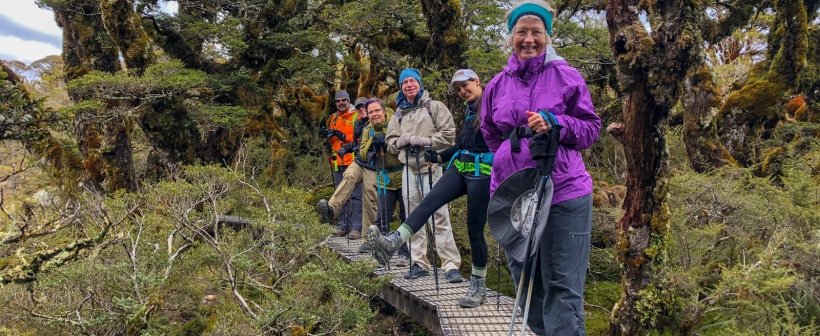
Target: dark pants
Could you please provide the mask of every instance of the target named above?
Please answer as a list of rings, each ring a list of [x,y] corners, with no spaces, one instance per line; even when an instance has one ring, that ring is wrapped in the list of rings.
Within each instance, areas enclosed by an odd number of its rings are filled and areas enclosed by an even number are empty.
[[[590,247],[590,234],[592,219],[592,195],[586,195],[551,206],[546,228],[538,245],[538,250],[534,282],[527,325],[538,335],[561,336],[574,336],[585,335],[583,294]],[[524,263],[518,262],[509,257],[507,259],[516,289],[518,285]],[[526,278],[521,296],[526,296],[528,285]],[[527,265],[528,272],[531,266]]]
[[[405,206],[401,195],[402,189],[398,188],[397,190],[380,190],[379,195],[377,217],[375,224],[384,235],[388,234],[390,230],[389,223],[392,222],[396,204],[398,203],[400,209],[399,216],[401,221],[405,222]],[[410,258],[409,249],[406,242],[398,249],[398,255]]]
[[[362,223],[362,187],[360,183],[355,188],[350,197],[338,213],[338,223],[337,228],[345,232],[351,231],[352,230],[361,232]],[[342,181],[344,172],[347,167],[341,167],[336,171],[333,172],[334,178],[334,187],[338,187],[339,183]]]
[[[490,197],[489,195],[490,177],[474,179],[463,176],[454,166],[446,171],[420,203],[407,218],[406,223],[414,232],[418,232],[437,209],[463,195],[467,195],[467,223],[468,233],[472,254],[472,264],[477,267],[486,268],[488,250],[484,236],[484,230],[487,219],[487,210]]]

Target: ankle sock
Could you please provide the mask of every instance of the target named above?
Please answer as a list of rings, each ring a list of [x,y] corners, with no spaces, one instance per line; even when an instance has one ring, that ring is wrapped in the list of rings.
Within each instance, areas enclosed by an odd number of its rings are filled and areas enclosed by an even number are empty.
[[[400,236],[403,243],[408,241],[412,235],[413,234],[412,230],[407,224],[403,223],[397,230],[398,231]]]
[[[478,277],[482,278],[486,277],[487,270],[486,266],[484,267],[479,267],[475,265],[472,265],[472,275]]]

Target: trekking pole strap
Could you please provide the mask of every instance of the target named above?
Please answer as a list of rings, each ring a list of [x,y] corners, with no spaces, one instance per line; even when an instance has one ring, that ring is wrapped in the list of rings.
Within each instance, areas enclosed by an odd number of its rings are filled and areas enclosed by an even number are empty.
[[[520,138],[527,138],[535,136],[537,133],[527,126],[520,126],[504,133],[503,138],[505,140],[510,139],[510,148],[511,152],[516,153],[520,152]]]

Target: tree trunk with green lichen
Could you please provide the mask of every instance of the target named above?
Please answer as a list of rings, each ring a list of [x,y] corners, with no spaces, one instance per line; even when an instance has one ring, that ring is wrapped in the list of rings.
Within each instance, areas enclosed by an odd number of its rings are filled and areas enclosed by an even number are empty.
[[[701,65],[694,65],[686,81],[686,90],[682,100],[684,107],[684,141],[691,166],[697,172],[702,172],[729,164],[737,163],[721,141],[718,135],[718,125],[720,121],[717,113],[722,101],[722,97],[714,81],[711,68],[701,61]],[[704,39],[711,44],[715,44],[732,35],[734,31],[748,24],[760,3],[756,0],[734,0],[731,4],[727,4],[727,13],[717,20],[704,19],[701,28]]]
[[[123,56],[123,60],[129,73],[134,74],[141,74],[150,64],[154,63],[155,58],[149,38],[142,28],[142,24],[140,16],[134,10],[134,4],[133,0],[100,0],[101,7],[102,19],[107,32],[110,37],[115,43]]]
[[[659,300],[652,294],[654,275],[662,269],[665,263],[670,221],[668,205],[667,184],[669,177],[669,162],[666,137],[669,112],[681,96],[682,84],[690,67],[699,61],[702,40],[698,29],[703,13],[696,4],[682,0],[649,3],[630,0],[610,0],[605,11],[610,35],[610,44],[618,65],[619,81],[624,97],[624,148],[627,165],[627,192],[623,207],[625,211],[619,223],[616,256],[622,268],[623,295],[613,310],[609,331],[611,335],[632,335],[643,334],[655,324],[657,315],[663,310],[665,301]],[[653,13],[653,33],[648,33],[639,19],[640,10]]]
[[[756,65],[742,89],[730,93],[718,111],[719,121],[718,135],[732,156],[743,166],[750,166],[765,160],[761,154],[760,141],[771,137],[771,131],[784,117],[783,106],[796,89],[806,65],[806,55],[808,48],[808,17],[806,4],[816,9],[816,2],[805,3],[801,0],[778,0],[774,2],[775,18],[768,40],[766,60]]]
[[[426,18],[427,27],[430,33],[430,38],[429,45],[425,54],[426,61],[435,63],[444,68],[450,67],[455,68],[464,66],[464,53],[467,49],[466,42],[466,32],[462,24],[462,5],[460,0],[422,0],[421,3],[422,12]]]
[[[80,151],[83,156],[83,165],[92,188],[111,191],[119,189],[134,190],[136,184],[132,159],[131,136],[131,128],[123,116],[109,116],[108,108],[103,108],[95,113],[77,117],[75,125],[75,135]],[[57,1],[43,1],[52,7],[58,24],[63,30],[63,55],[65,66],[66,82],[76,79],[92,70],[114,73],[120,69],[117,46],[106,32],[99,1],[87,0],[65,2]],[[84,98],[73,96],[71,100],[78,101]]]
[[[715,84],[710,70],[705,64],[693,69],[686,80],[686,90],[682,100],[685,108],[684,114],[683,137],[689,161],[693,169],[700,173],[726,165],[737,163],[720,141],[717,135],[717,111],[721,101],[720,93]]]

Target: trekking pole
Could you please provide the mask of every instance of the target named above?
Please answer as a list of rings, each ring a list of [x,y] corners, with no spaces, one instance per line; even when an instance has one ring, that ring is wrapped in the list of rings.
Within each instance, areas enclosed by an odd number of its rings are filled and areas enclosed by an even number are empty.
[[[497,243],[497,248],[496,259],[495,259],[497,267],[497,299],[496,306],[497,310],[500,310],[500,304],[501,276],[501,269],[500,248],[500,243]]]
[[[437,252],[435,246],[435,210],[431,216],[432,220],[428,219],[427,231],[428,233],[428,249],[433,257],[432,269],[433,269],[436,287],[437,295],[439,294],[439,285],[437,259]],[[423,182],[421,176],[419,153],[416,149],[415,154],[416,163],[419,170],[417,177],[417,181],[419,185],[422,200],[424,199]],[[430,188],[432,191],[432,165],[428,163],[428,172],[430,184]]]
[[[518,308],[522,298],[521,296],[527,275],[527,269],[530,264],[534,264],[536,257],[530,257],[531,250],[535,227],[541,204],[543,199],[540,194],[543,190],[546,184],[546,175],[540,179],[535,195],[539,195],[534,215],[531,218],[531,228],[528,236],[525,257],[519,281],[509,329],[508,336],[512,336],[513,334]],[[525,315],[522,324],[522,335],[526,332],[526,322],[532,290],[534,271],[534,267],[530,269],[528,289],[524,307]]]
[[[383,226],[378,224],[383,224],[388,226],[388,233],[389,231],[389,224],[386,207],[387,207],[386,178],[386,164],[384,147],[380,152],[381,157],[379,161],[381,167],[377,173],[377,209],[380,209],[378,216],[381,216],[382,220],[380,223],[376,223],[379,229],[379,231],[383,233]],[[390,260],[386,262],[388,271],[391,269]],[[375,255],[375,248],[371,246],[371,255]],[[385,176],[381,175],[385,173]]]
[[[351,197],[349,197],[346,203],[345,209],[343,210],[344,214],[345,231],[347,231],[347,241],[348,247],[350,244],[351,221],[352,211],[352,204]]]
[[[403,182],[402,181],[402,186],[405,190],[406,194],[405,205],[405,219],[409,217],[410,213],[409,205],[410,195],[410,189],[408,188],[409,178],[409,153],[410,147],[405,145],[405,178]],[[410,259],[408,271],[412,270],[413,261],[412,242],[412,235],[409,241],[410,243],[408,247]]]

